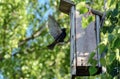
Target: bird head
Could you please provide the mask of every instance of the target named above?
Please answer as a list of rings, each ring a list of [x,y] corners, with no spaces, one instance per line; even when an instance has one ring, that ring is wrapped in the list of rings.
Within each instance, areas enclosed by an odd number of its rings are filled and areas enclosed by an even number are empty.
[[[62,28],[62,31],[65,32],[66,32],[66,28]]]

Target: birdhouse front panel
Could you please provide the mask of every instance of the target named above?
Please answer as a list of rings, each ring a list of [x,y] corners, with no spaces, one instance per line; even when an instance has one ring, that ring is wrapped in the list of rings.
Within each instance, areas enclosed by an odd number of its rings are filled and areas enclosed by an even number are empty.
[[[96,48],[97,43],[96,45],[96,41],[95,26],[95,22],[92,22],[85,28],[82,27],[82,17],[86,16],[86,14],[79,14],[79,12],[76,12],[76,46],[77,60],[77,66],[90,66],[88,63],[88,59],[90,55],[90,54],[93,50],[94,52]],[[97,57],[97,53],[95,57],[96,59]]]

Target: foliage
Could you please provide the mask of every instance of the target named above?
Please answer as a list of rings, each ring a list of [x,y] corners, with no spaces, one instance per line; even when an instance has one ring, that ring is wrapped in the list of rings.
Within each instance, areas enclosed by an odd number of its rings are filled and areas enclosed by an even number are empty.
[[[25,1],[19,0],[0,0],[0,73],[4,78],[9,79],[62,79],[69,79],[70,77],[70,66],[69,62],[70,62],[69,58],[70,52],[70,48],[69,50],[70,43],[66,43],[65,45],[61,46],[56,46],[54,50],[50,50],[45,47],[53,41],[53,39],[49,33],[48,31],[47,24],[47,19],[49,14],[54,15],[54,16],[59,23],[61,27],[63,26],[68,29],[67,30],[67,36],[65,40],[66,41],[68,41],[70,37],[70,32],[69,19],[68,15],[66,15],[58,11],[59,4],[59,0],[23,0]],[[106,54],[103,56],[105,57],[100,59],[101,62],[103,66],[107,68],[107,69],[106,73],[93,77],[85,77],[89,79],[98,78],[104,79],[105,78],[117,78],[120,74],[120,22],[120,1],[118,0],[109,0],[108,2],[107,15],[104,26],[102,27],[101,32],[101,42],[99,46],[98,46],[101,50],[100,49],[100,54]],[[89,5],[93,8],[99,10],[103,12],[104,10],[102,9],[103,5],[103,1],[95,0],[88,0],[86,1],[90,3]],[[83,13],[87,13],[87,9],[85,9],[85,0],[73,0],[76,4],[76,8]],[[93,73],[97,70],[95,68],[91,68],[90,72]],[[91,53],[90,63],[93,59],[94,53],[92,55]],[[88,17],[88,23],[92,20],[90,16],[90,20]],[[82,23],[86,26],[87,24]],[[79,6],[82,4],[84,6]],[[97,62],[93,62],[94,64]]]

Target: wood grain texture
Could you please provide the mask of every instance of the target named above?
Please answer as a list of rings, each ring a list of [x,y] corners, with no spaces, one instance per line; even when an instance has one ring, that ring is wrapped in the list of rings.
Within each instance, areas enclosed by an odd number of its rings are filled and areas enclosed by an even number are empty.
[[[95,26],[95,22],[91,22],[87,27],[88,28],[83,29],[85,28],[82,28],[82,17],[86,15],[84,14],[85,15],[81,14],[80,15],[77,11],[76,16],[76,45],[77,59],[77,66],[88,66],[88,64],[87,64],[90,53],[95,50],[96,46],[96,41]]]

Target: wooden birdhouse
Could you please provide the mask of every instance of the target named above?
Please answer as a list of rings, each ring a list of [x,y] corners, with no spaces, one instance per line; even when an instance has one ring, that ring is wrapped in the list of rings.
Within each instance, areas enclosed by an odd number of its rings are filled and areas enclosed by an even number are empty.
[[[88,76],[90,75],[89,70],[89,68],[93,65],[89,64],[88,63],[88,59],[90,55],[91,52],[94,51],[95,51],[95,54],[96,53],[94,58],[97,60],[97,64],[96,66],[97,72],[94,74],[92,75],[100,74],[102,71],[102,67],[99,60],[100,60],[100,57],[98,53],[99,53],[99,49],[95,50],[100,41],[100,18],[102,15],[102,13],[99,14],[92,10],[93,12],[91,13],[95,14],[95,18],[96,18],[95,22],[91,22],[87,27],[88,28],[83,29],[82,27],[81,20],[82,22],[82,17],[84,16],[83,14],[79,14],[76,10],[75,8],[75,4],[72,1],[68,0],[61,0],[60,3],[60,9],[59,7],[60,11],[61,11],[66,14],[69,14],[70,18],[70,33],[71,31],[70,36],[71,36],[70,39],[71,39],[70,44],[71,42],[70,49],[70,56],[71,72],[71,79],[73,79],[77,76]]]

